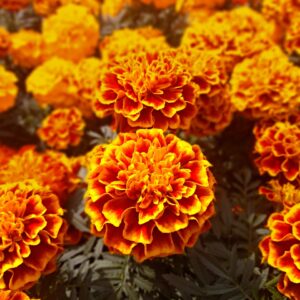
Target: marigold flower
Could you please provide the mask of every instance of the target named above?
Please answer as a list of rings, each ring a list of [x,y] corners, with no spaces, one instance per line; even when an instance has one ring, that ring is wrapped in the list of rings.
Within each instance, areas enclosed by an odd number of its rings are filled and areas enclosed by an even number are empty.
[[[270,47],[273,43],[271,39],[273,32],[273,28],[264,19],[260,14],[247,7],[242,7],[227,11],[217,12],[203,22],[193,22],[190,27],[187,28],[182,39],[182,44],[196,49],[214,51],[221,56],[227,67],[228,71],[231,71],[236,64],[245,58],[261,52],[262,51]]]
[[[114,17],[118,15],[123,8],[132,4],[133,0],[113,0],[115,1],[108,0],[104,0],[101,7],[102,15],[105,17],[110,16]]]
[[[28,298],[30,297],[24,293],[20,291],[3,290],[1,291],[0,289],[0,299],[3,300],[39,300],[37,299]]]
[[[14,154],[16,154],[16,150],[15,150],[12,148],[2,144],[0,144],[0,166],[7,163]]]
[[[100,147],[100,155],[97,154],[88,175],[88,199],[86,203],[86,212],[91,218],[91,230],[93,234],[104,237],[104,242],[112,252],[132,255],[139,262],[156,257],[162,257],[183,252],[185,247],[193,247],[199,235],[209,227],[208,219],[213,215],[214,211],[213,201],[214,197],[213,189],[214,179],[208,168],[210,165],[197,145],[193,146],[172,134],[164,136],[162,130],[156,129],[146,130],[142,129],[134,133],[127,133],[121,134],[110,144],[106,146],[104,152]]]
[[[170,48],[165,39],[162,33],[159,35],[159,31],[150,26],[136,29],[131,29],[125,28],[114,31],[112,35],[105,37],[100,44],[100,50],[102,54],[102,58],[107,61],[112,61],[116,56],[122,57],[128,55],[132,53],[139,53],[151,49],[151,50],[155,49],[159,50],[166,49]]]
[[[0,0],[0,8],[2,8],[11,11],[16,11],[20,10],[24,8],[30,4],[30,0]]]
[[[262,253],[263,260],[268,262],[269,265],[285,273],[288,280],[293,284],[300,284],[300,271],[298,262],[300,257],[299,249],[300,245],[299,225],[300,203],[298,203],[291,208],[283,210],[282,212],[272,213],[268,220],[268,225],[267,225],[271,232],[271,234],[267,236],[260,242],[259,247]]]
[[[289,208],[298,203],[300,203],[300,188],[296,185],[292,184],[288,182],[283,184],[281,183],[277,180],[273,180],[269,181],[268,186],[261,186],[259,189],[259,193],[265,195],[268,200],[279,203],[283,204],[284,207]]]
[[[287,57],[279,48],[275,47],[263,52],[257,56],[252,58],[246,59],[234,68],[231,80],[231,87],[232,101],[238,111],[242,111],[247,115],[253,118],[279,118],[292,113],[296,111],[300,103],[300,69],[295,66],[289,61]]]
[[[5,28],[1,27],[0,28],[0,58],[1,58],[5,57],[8,53],[11,45],[11,38],[10,34]]]
[[[20,30],[20,31],[11,35],[12,43],[10,50],[10,55],[12,56],[14,63],[21,66],[25,68],[33,68],[42,63],[44,46],[42,36],[41,34],[32,30]]]
[[[298,14],[293,15],[292,19],[291,20],[291,24],[288,26],[285,37],[285,41],[284,46],[288,53],[293,53],[293,52],[299,55],[300,55],[300,14],[298,11]],[[300,3],[299,5],[299,11],[300,9]]]
[[[177,129],[179,128],[188,129],[191,121],[196,113],[195,101],[196,97],[191,74],[181,62],[177,59],[175,51],[151,51],[143,53],[130,55],[119,58],[115,57],[116,63],[108,67],[101,78],[99,85],[99,89],[96,94],[97,98],[94,103],[94,111],[98,117],[103,117],[114,114],[115,120],[115,127],[120,128],[121,131],[127,131],[131,129],[140,127],[145,128]]]
[[[48,151],[43,153],[39,153],[35,151],[34,147],[28,147],[30,146],[21,148],[17,154],[12,157],[6,165],[0,165],[0,184],[11,183],[30,179],[35,180],[42,186],[48,188],[58,196],[62,205],[67,201],[68,197],[77,187],[80,181],[75,170],[67,157],[62,153],[52,151]]]
[[[294,299],[295,300],[300,299],[300,285],[295,283],[291,282],[286,274],[283,274],[280,278],[278,284],[277,283],[277,288],[282,294],[290,299]]]
[[[62,250],[63,239],[66,229],[66,223],[62,218],[63,210],[60,206],[57,196],[48,190],[42,188],[34,182],[19,182],[12,184],[5,184],[0,186],[0,252],[1,256],[0,275],[0,288],[14,290],[27,289],[37,282],[42,274],[48,274],[54,272],[56,268],[55,264],[57,256]]]
[[[56,109],[45,118],[42,123],[38,131],[38,134],[41,140],[42,140],[49,146],[56,149],[61,150],[66,149],[70,146],[77,146],[81,141],[84,131],[85,123],[82,117],[81,111],[76,108],[72,108],[68,109]]]
[[[289,181],[293,181],[300,177],[300,130],[299,126],[291,124],[287,122],[277,122],[272,126],[267,128],[262,135],[256,142],[255,147],[255,151],[259,156],[255,161],[256,164],[261,174],[266,173],[274,177],[280,175],[285,177]]]
[[[36,68],[32,72],[27,79],[26,83],[27,91],[32,93],[37,101],[41,104],[49,104],[59,108],[62,107],[72,107],[77,97],[77,88],[75,84],[73,74],[76,67],[71,61],[64,60],[60,58],[52,58]]]
[[[12,72],[8,71],[1,65],[0,66],[0,113],[5,111],[13,107],[14,105],[18,90],[16,85],[17,79],[17,77]]]
[[[45,44],[45,57],[50,58],[56,56],[77,62],[82,59],[93,54],[97,45],[99,37],[99,25],[95,18],[86,7],[73,4],[68,4],[57,9],[56,13],[43,20],[42,29],[42,33]]]

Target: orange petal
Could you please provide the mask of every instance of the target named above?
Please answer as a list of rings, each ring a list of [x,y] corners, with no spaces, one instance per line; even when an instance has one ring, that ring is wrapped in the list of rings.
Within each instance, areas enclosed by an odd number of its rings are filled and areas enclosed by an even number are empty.
[[[189,222],[188,217],[187,215],[181,213],[177,216],[173,214],[170,210],[165,210],[163,215],[157,220],[155,220],[155,223],[160,232],[165,233],[169,233],[174,232],[187,227]]]

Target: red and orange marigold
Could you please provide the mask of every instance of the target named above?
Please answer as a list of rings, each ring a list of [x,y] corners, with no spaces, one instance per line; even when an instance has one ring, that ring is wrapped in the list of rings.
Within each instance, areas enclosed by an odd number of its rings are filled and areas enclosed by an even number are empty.
[[[6,164],[0,166],[0,184],[11,183],[24,180],[33,179],[37,181],[41,186],[46,187],[58,196],[61,203],[64,204],[68,198],[68,197],[76,188],[80,181],[77,175],[78,169],[73,167],[69,159],[64,154],[52,151],[47,151],[43,153],[38,153],[31,145],[20,149],[18,153],[13,156]]]
[[[278,176],[282,176],[289,181],[293,181],[300,178],[300,127],[294,123],[294,125],[287,122],[277,122],[272,126],[267,128],[259,139],[257,139],[255,146],[255,152],[259,155],[255,162],[261,174],[267,173],[273,177]]]
[[[154,50],[115,58],[115,63],[111,64],[103,74],[99,83],[99,87],[94,104],[94,112],[100,117],[104,117],[113,114],[115,119],[115,127],[119,127],[121,131],[133,130],[140,127],[145,128],[160,128],[164,130],[181,128],[188,129],[191,121],[197,111],[195,106],[196,94],[192,79],[192,75],[185,65],[176,58],[176,52],[171,50],[161,51]]]
[[[85,123],[82,117],[81,111],[75,108],[65,109],[57,109],[51,112],[43,121],[38,131],[39,136],[47,145],[51,147],[59,150],[66,149],[71,146],[77,146],[81,141],[84,131]]]
[[[93,234],[104,237],[104,242],[112,252],[132,255],[139,262],[156,257],[162,257],[170,255],[183,253],[185,247],[192,247],[200,234],[209,228],[209,218],[214,214],[213,193],[214,178],[209,170],[210,164],[206,159],[198,146],[193,146],[172,134],[164,136],[163,131],[159,129],[141,129],[134,133],[122,133],[110,144],[105,147],[99,146],[99,154],[96,150],[92,151],[96,160],[90,163],[88,178],[88,186],[86,208],[86,213],[91,217],[91,230]]]
[[[56,260],[57,256],[62,250],[63,239],[66,229],[66,223],[62,218],[63,210],[60,206],[57,196],[48,190],[42,188],[33,181],[0,185],[0,255],[1,259],[0,268],[0,289],[20,290],[29,288],[36,283],[42,274],[49,274],[56,270]]]
[[[281,283],[281,286],[287,285],[289,280],[292,286],[294,284],[300,284],[300,268],[299,264],[300,256],[300,202],[291,208],[283,210],[284,211],[274,213],[269,217],[267,225],[271,232],[270,235],[267,236],[260,242],[259,247],[262,253],[263,260],[273,267],[281,271],[286,273],[286,277],[285,282]]]
[[[20,291],[3,290],[1,291],[0,289],[0,299],[3,300],[39,300],[37,299],[28,298],[30,297],[24,293]]]
[[[252,118],[281,118],[295,112],[300,105],[300,69],[292,64],[279,47],[273,47],[252,58],[246,59],[241,63],[236,66],[233,72],[231,80],[231,89],[232,101],[237,110],[243,112],[248,116]]]
[[[296,284],[290,281],[287,275],[286,274],[282,274],[277,285],[277,289],[284,295],[288,298],[294,300],[300,299],[300,284]]]

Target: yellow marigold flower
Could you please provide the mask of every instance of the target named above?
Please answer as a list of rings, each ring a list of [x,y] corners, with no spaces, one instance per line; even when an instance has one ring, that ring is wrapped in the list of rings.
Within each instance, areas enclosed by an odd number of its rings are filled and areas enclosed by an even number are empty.
[[[285,296],[290,299],[294,299],[295,300],[300,299],[300,285],[295,283],[291,282],[286,274],[282,274],[277,285],[277,289]]]
[[[3,300],[41,300],[39,299],[35,299],[29,298],[29,296],[24,293],[20,291],[3,290],[1,291],[0,289],[0,299]]]
[[[285,208],[286,207],[289,208],[298,203],[300,203],[300,188],[296,185],[289,183],[289,182],[282,184],[277,180],[271,180],[268,184],[268,186],[261,186],[259,189],[260,194],[265,195],[268,200],[279,203],[283,204]]]
[[[52,58],[36,68],[29,76],[26,81],[27,91],[32,93],[37,101],[41,104],[47,104],[52,105],[55,107],[69,107],[73,106],[77,96],[77,89],[74,80],[73,72],[76,67],[74,63],[60,58]]]
[[[202,8],[209,9],[213,9],[218,7],[222,7],[225,3],[227,1],[223,0],[213,0],[209,1],[205,0],[176,0],[176,10],[179,11],[190,12],[194,11],[198,9],[204,9]]]
[[[67,201],[68,197],[77,187],[80,181],[75,170],[67,157],[62,153],[52,151],[48,151],[44,153],[39,153],[35,151],[34,147],[24,147],[4,165],[0,165],[0,184],[10,183],[25,180],[34,179],[42,186],[48,188],[58,196],[62,205]]]
[[[24,8],[30,4],[30,0],[0,0],[0,8],[1,8],[12,11],[16,11],[20,10]]]
[[[57,9],[56,13],[43,20],[42,29],[42,33],[45,44],[45,57],[48,58],[55,56],[74,61],[78,61],[93,54],[97,45],[99,37],[99,25],[95,18],[86,7],[73,4],[68,4]]]
[[[75,67],[74,76],[75,83],[77,90],[77,94],[76,107],[81,110],[83,115],[88,118],[92,117],[94,114],[92,108],[92,101],[95,97],[95,92],[97,87],[98,81],[104,68],[104,62],[95,57],[92,57],[81,60],[79,64]]]
[[[149,5],[153,5],[157,8],[159,9],[163,9],[173,5],[176,3],[176,0],[139,0],[141,3]]]
[[[43,40],[41,34],[32,30],[20,30],[20,31],[11,35],[12,43],[10,50],[10,55],[12,56],[14,63],[22,67],[27,68],[33,68],[42,63],[44,46]]]
[[[127,133],[121,134],[109,145],[97,152],[88,175],[88,199],[86,203],[86,212],[91,218],[91,230],[93,234],[104,237],[104,242],[112,252],[132,255],[139,262],[156,257],[162,257],[170,255],[183,253],[185,247],[192,247],[200,234],[209,228],[209,218],[214,214],[214,196],[213,189],[214,179],[209,169],[210,165],[197,145],[193,146],[172,134],[164,136],[162,130],[156,129],[143,129],[133,133]]]
[[[12,148],[2,144],[0,144],[0,166],[7,163],[10,159],[12,156],[16,154],[16,150]]]
[[[296,124],[294,125],[287,122],[277,122],[272,126],[267,128],[259,139],[257,139],[255,146],[255,152],[259,155],[255,162],[261,174],[266,173],[274,177],[277,176],[284,176],[289,181],[293,181],[300,178],[300,127]]]
[[[115,1],[108,0],[104,0],[101,7],[102,15],[106,17],[109,16],[113,16],[113,17],[119,14],[122,9],[126,6],[128,6],[132,4],[133,0],[113,0]]]
[[[81,141],[84,131],[85,123],[82,117],[81,111],[76,108],[72,108],[68,109],[56,109],[45,118],[42,123],[38,131],[39,137],[49,146],[56,149],[61,150],[66,149],[71,146],[77,146]]]
[[[1,58],[5,57],[8,53],[11,45],[11,38],[10,34],[5,28],[1,27],[0,28],[0,58]]]
[[[148,50],[153,50],[155,49],[160,50],[170,48],[166,41],[164,36],[158,34],[158,31],[153,28],[149,27],[145,27],[137,29],[129,29],[127,28],[114,31],[112,35],[105,37],[100,44],[100,50],[102,54],[102,58],[107,61],[112,61],[116,56],[122,57],[129,54],[133,53],[139,53]]]
[[[293,15],[292,19],[291,17],[291,22],[287,29],[285,37],[285,41],[284,46],[288,53],[293,53],[293,52],[299,55],[300,55],[300,14],[298,11],[298,14]],[[299,5],[299,11],[300,9],[300,3]]]
[[[234,68],[231,80],[231,87],[232,101],[238,111],[242,111],[251,118],[278,118],[296,111],[300,103],[300,69],[296,67],[289,61],[287,56],[278,48],[274,47],[252,58],[246,59]]]
[[[271,234],[267,236],[260,242],[259,247],[262,253],[263,260],[268,262],[269,265],[281,271],[286,273],[287,280],[288,280],[293,284],[300,284],[300,270],[298,262],[300,258],[300,235],[299,224],[300,202],[289,209],[274,213],[269,217],[267,225],[271,232]],[[288,285],[286,281],[284,285]]]
[[[42,274],[48,274],[54,272],[56,268],[56,260],[57,256],[62,250],[63,239],[67,226],[62,217],[64,211],[60,206],[57,196],[50,191],[41,187],[34,182],[19,182],[12,184],[8,184],[0,185],[0,253],[1,257],[0,276],[0,288],[13,290],[28,289],[38,281]]]
[[[12,72],[8,71],[1,65],[0,66],[0,112],[3,112],[13,107],[14,105],[18,90],[16,85],[17,79],[17,77]]]
[[[101,78],[94,105],[94,110],[97,116],[104,117],[113,114],[115,118],[115,127],[120,128],[121,131],[126,131],[141,127],[144,128],[160,128],[164,130],[181,128],[188,129],[192,119],[195,115],[197,111],[195,106],[196,94],[194,86],[192,82],[193,77],[184,64],[181,63],[176,57],[176,51],[167,50],[169,51],[159,51],[147,52],[120,57],[115,57],[116,63],[108,67]]]
[[[191,26],[186,29],[182,39],[182,45],[186,45],[190,47],[200,49],[205,51],[210,50],[216,51],[217,54],[221,56],[226,65],[228,70],[231,71],[235,64],[247,57],[249,57],[270,47],[273,43],[271,39],[273,32],[272,26],[269,25],[260,14],[247,7],[241,7],[228,11],[222,11],[214,14],[203,22],[194,22]]]

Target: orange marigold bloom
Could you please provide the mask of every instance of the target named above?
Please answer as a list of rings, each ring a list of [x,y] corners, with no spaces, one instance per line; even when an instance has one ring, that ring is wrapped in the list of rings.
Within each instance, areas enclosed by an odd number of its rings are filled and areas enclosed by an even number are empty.
[[[289,181],[293,181],[300,178],[300,127],[295,124],[295,126],[287,122],[277,122],[272,126],[267,128],[256,142],[255,147],[255,151],[259,156],[255,161],[256,164],[261,174],[266,173],[274,177],[280,175],[285,177]]]
[[[213,189],[214,179],[208,168],[210,165],[197,145],[193,146],[172,134],[164,136],[162,130],[156,129],[142,129],[134,133],[127,133],[121,134],[110,144],[106,146],[104,152],[101,146],[89,171],[88,178],[88,199],[86,203],[86,212],[91,218],[91,230],[93,234],[104,237],[104,242],[112,252],[133,255],[138,262],[153,258],[183,253],[185,247],[192,247],[201,233],[208,229],[209,225],[208,219],[213,215],[214,211],[213,201],[214,197]]]
[[[62,153],[52,151],[48,151],[44,153],[39,153],[35,151],[34,147],[28,147],[30,146],[21,148],[19,152],[10,159],[6,165],[0,165],[0,184],[32,179],[36,180],[41,186],[46,187],[56,194],[59,198],[62,204],[64,204],[68,198],[68,197],[77,187],[80,181],[75,170],[67,157]]]
[[[291,113],[295,112],[300,104],[300,69],[289,62],[288,58],[279,48],[274,47],[252,58],[246,59],[234,68],[231,80],[231,87],[232,101],[238,111],[242,111],[251,118],[280,118]]]
[[[62,250],[63,239],[66,229],[66,224],[62,217],[64,211],[60,206],[57,196],[48,190],[42,188],[34,182],[19,182],[14,184],[8,184],[0,185],[0,253],[1,257],[0,272],[0,288],[14,290],[27,289],[37,282],[42,274],[48,274],[54,272],[56,268],[55,264],[57,256]]]
[[[12,11],[16,11],[20,10],[24,8],[30,4],[30,0],[0,0],[0,8],[1,8]]]
[[[290,299],[294,299],[295,300],[300,299],[300,285],[295,283],[291,282],[286,274],[283,274],[280,278],[278,284],[277,283],[277,288],[282,294]]]
[[[20,30],[20,31],[11,35],[12,43],[10,50],[10,55],[12,56],[14,63],[23,67],[28,68],[33,68],[42,63],[44,46],[43,40],[41,34],[32,30]]]
[[[16,154],[16,150],[5,145],[0,144],[0,166],[7,163],[14,154]]]
[[[108,0],[104,0],[101,7],[102,15],[106,17],[109,16],[113,16],[111,17],[117,16],[124,7],[127,6],[131,5],[133,2],[133,0],[113,0],[115,1]]]
[[[42,33],[45,44],[45,57],[48,58],[56,56],[77,62],[82,59],[93,54],[97,45],[99,37],[99,25],[95,18],[86,7],[73,4],[68,4],[57,9],[56,13],[43,20],[42,29]]]
[[[75,64],[70,61],[64,60],[60,58],[52,58],[41,65],[35,69],[28,77],[26,83],[27,91],[32,93],[37,101],[41,104],[49,104],[59,108],[62,107],[72,107],[77,97],[77,88],[75,84],[73,74],[76,67]]]
[[[263,260],[267,261],[269,265],[281,271],[286,273],[287,279],[293,284],[300,284],[300,270],[299,266],[300,252],[300,233],[299,228],[300,202],[289,209],[286,209],[281,212],[271,214],[268,220],[268,225],[267,225],[271,232],[271,234],[267,236],[260,242],[259,247],[262,253]]]
[[[277,180],[271,180],[268,184],[268,186],[263,186],[259,188],[259,193],[265,195],[268,200],[275,202],[280,203],[284,205],[284,207],[289,208],[298,203],[300,203],[300,188],[296,185],[289,183],[289,182],[282,184]]]
[[[126,28],[117,30],[112,33],[112,35],[105,37],[100,44],[100,50],[102,54],[102,58],[107,61],[110,61],[114,59],[118,56],[121,57],[128,55],[132,53],[139,53],[150,49],[151,50],[155,49],[159,50],[166,49],[170,48],[161,32],[157,30],[150,26],[136,29],[132,29]]]
[[[24,293],[20,291],[3,290],[2,292],[0,289],[0,299],[3,300],[39,300],[37,299],[28,298],[30,297]]]
[[[1,27],[0,28],[0,58],[1,58],[5,57],[8,53],[11,45],[11,38],[10,34],[5,28]]]
[[[53,148],[61,150],[66,149],[70,146],[77,146],[81,141],[81,139],[84,133],[85,123],[82,117],[81,111],[76,108],[71,108],[69,109],[57,109],[50,113],[43,121],[38,131],[38,134],[41,140],[42,140],[49,146]]]
[[[191,12],[200,9],[212,9],[224,6],[226,0],[213,0],[209,1],[205,0],[176,0],[176,10],[178,11]]]
[[[1,64],[0,67],[0,113],[5,111],[13,107],[14,105],[18,90],[16,85],[17,79],[17,78],[14,73],[11,72],[6,70]]]
[[[205,50],[212,50],[222,57],[229,71],[231,71],[235,65],[246,57],[249,57],[270,47],[273,43],[271,39],[273,32],[273,28],[264,19],[260,14],[247,7],[242,7],[227,11],[222,11],[214,14],[203,22],[194,22],[186,30],[182,39],[182,45],[186,45],[190,47]]]
[[[97,98],[94,103],[94,112],[100,117],[104,117],[108,115],[114,114],[116,127],[123,131],[131,130],[139,127],[146,128],[177,129],[179,128],[188,129],[191,121],[197,112],[195,105],[196,95],[192,80],[192,76],[185,66],[176,57],[176,51],[159,51],[147,52],[120,57],[115,57],[116,63],[108,67],[101,78],[99,85],[99,89],[96,94]]]

